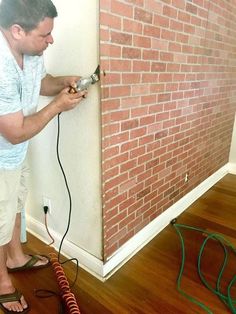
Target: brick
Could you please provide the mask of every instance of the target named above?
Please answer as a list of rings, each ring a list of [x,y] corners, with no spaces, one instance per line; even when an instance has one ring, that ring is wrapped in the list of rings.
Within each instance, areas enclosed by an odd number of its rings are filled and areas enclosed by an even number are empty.
[[[117,32],[111,31],[111,41],[112,43],[116,43],[122,45],[131,45],[132,43],[132,35],[123,33],[121,32]]]
[[[163,27],[164,28],[169,28],[170,24],[170,19],[167,17],[162,16],[164,15],[155,15],[154,18],[154,25]]]
[[[143,147],[140,147],[136,148],[130,151],[130,158],[132,159],[138,157],[140,155],[145,153],[145,148]]]
[[[147,49],[149,50],[143,50],[143,52],[142,56],[144,60],[155,60],[159,59],[159,51],[151,49]]]
[[[148,11],[154,12],[156,13],[160,13],[161,15],[163,8],[163,4],[154,0],[146,0],[145,3],[145,9]]]
[[[161,52],[160,55],[160,61],[171,62],[173,62],[174,58],[174,57],[173,53]]]
[[[198,11],[197,6],[194,5],[188,2],[186,5],[186,11],[191,13],[192,14],[196,14],[197,16]]]
[[[178,11],[178,20],[179,20],[186,23],[190,23],[191,17],[192,16],[188,13],[180,11]]]
[[[156,97],[158,93],[163,92],[164,92],[165,88],[165,85],[163,84],[152,84],[150,87],[150,91],[153,95],[154,92],[156,95]],[[159,75],[158,76],[159,78]]]
[[[144,25],[143,35],[146,36],[154,37],[158,37],[159,39],[160,35],[160,28],[158,27],[156,27],[148,25]]]
[[[138,162],[139,166],[140,164],[144,164],[145,163],[146,164],[152,157],[152,153],[148,153],[144,155],[143,155],[138,158]]]
[[[151,12],[143,10],[144,9],[139,8],[135,8],[134,15],[134,19],[140,21],[147,23],[152,23],[153,18],[153,14]]]
[[[148,116],[140,119],[140,123],[141,127],[143,125],[149,125],[155,122],[156,118],[155,120],[155,115],[151,115],[153,116]]]
[[[160,103],[161,102],[165,102],[170,100],[171,98],[171,93],[167,93],[163,94],[159,94],[158,97],[158,102]]]
[[[112,123],[114,124],[105,125],[102,130],[102,134],[104,137],[109,136],[112,134],[115,134],[120,132],[120,124],[118,123],[114,123],[116,124]]]
[[[123,142],[128,140],[129,138],[129,133],[127,132],[117,135],[115,135],[111,136],[110,141],[111,145],[115,145],[120,143],[124,143]]]
[[[110,69],[111,71],[122,72],[127,71],[125,72],[130,72],[131,70],[131,62],[128,60],[120,60],[122,61],[115,60],[111,60],[110,63]]]
[[[163,51],[167,51],[168,49],[168,47],[169,43],[167,41],[159,39],[153,38],[152,39],[151,44],[151,48],[154,49],[162,50]]]
[[[135,61],[134,59],[133,64],[133,72],[149,72],[150,70],[150,62],[148,61]]]
[[[145,6],[144,5],[144,0],[126,0],[127,3],[131,3],[141,7]]]
[[[104,159],[108,159],[115,155],[117,155],[119,152],[119,147],[113,147],[106,149],[103,153],[103,157]]]
[[[131,119],[133,120],[128,120],[123,122],[122,124],[121,122],[121,131],[129,130],[135,128],[137,128],[139,125],[139,120],[137,119]]]
[[[104,44],[100,45],[100,51],[103,56],[111,57],[116,58],[117,58],[121,57],[121,47],[108,44]]]
[[[161,39],[169,41],[175,41],[176,35],[174,32],[164,29],[162,29],[161,32]]]
[[[172,82],[172,79],[173,75],[169,73],[160,73],[159,78],[159,82]]]
[[[110,0],[101,0],[100,3],[100,9],[103,10],[109,11],[110,5]]]
[[[136,108],[131,110],[131,117],[134,117],[132,118],[136,117],[145,116],[147,114],[148,110],[148,108],[144,107],[146,108]]]
[[[157,158],[156,158],[152,160],[147,162],[146,165],[146,169],[150,169],[156,166],[160,163],[159,157]]]
[[[119,167],[117,166],[118,167],[114,167],[108,170],[104,170],[104,172],[102,178],[104,181],[105,182],[109,180],[114,177],[117,177],[119,174]],[[108,191],[104,192],[107,193],[107,192]]]
[[[142,23],[135,21],[134,21],[130,19],[129,20],[127,19],[123,19],[123,30],[126,32],[136,34],[142,34],[143,27]]]
[[[101,43],[103,40],[104,42],[109,41],[110,35],[108,29],[102,29],[101,27],[99,34]]]
[[[145,135],[147,131],[146,128],[147,127],[142,126],[144,127],[137,128],[139,129],[131,130],[130,133],[130,139],[138,138]]]
[[[121,16],[124,17],[130,17],[130,19],[133,15],[133,7],[130,5],[125,4],[121,2],[113,0],[112,2],[111,0],[111,12]]]
[[[139,85],[133,85],[132,88],[132,95],[134,96],[141,95],[145,95],[146,93],[146,95],[150,94],[150,90],[148,85],[141,84]]]
[[[131,213],[133,214],[126,216],[126,218],[124,218],[124,219],[120,221],[119,226],[119,228],[122,228],[126,226],[132,221],[135,219],[135,213]],[[119,240],[121,241],[119,241],[120,245],[121,245],[127,241],[131,236],[129,234],[125,234],[127,235]],[[132,234],[133,236],[133,233]]]
[[[172,0],[172,5],[177,8],[180,9],[184,10],[185,9],[186,1],[187,0]]]
[[[154,72],[165,72],[166,70],[166,63],[158,62],[152,62],[151,71]]]
[[[103,165],[103,169],[106,171],[117,166],[117,164],[126,162],[128,158],[128,153],[126,152],[122,154],[113,155],[115,156],[111,157],[113,158],[107,159],[109,161],[105,164],[107,165]]]
[[[165,130],[155,133],[155,140],[157,140],[167,136],[168,134],[168,130]]]
[[[120,166],[120,173],[123,173],[131,170],[132,169],[136,168],[137,164],[137,161],[135,160],[130,160]],[[135,185],[134,182],[136,183],[135,180],[131,180],[130,182],[130,180],[120,185],[120,190],[122,192],[128,189],[123,188],[125,187],[128,185],[129,185],[129,188],[133,187]],[[130,186],[130,185],[132,181],[132,186]],[[122,187],[123,187],[122,190],[121,187]],[[128,182],[130,183],[127,183]]]
[[[119,73],[108,73],[103,80],[103,82],[102,83],[106,85],[112,85],[116,84],[116,85],[121,83],[121,74]]]
[[[178,32],[183,32],[183,23],[172,20],[170,22],[170,29],[171,29]]]
[[[118,232],[118,225],[114,225],[114,226],[107,230],[106,233],[107,237],[110,238],[111,237]],[[105,217],[106,219],[108,218],[106,217]]]
[[[150,193],[150,188],[147,188],[137,194],[137,199],[143,198],[143,197],[149,193]]]
[[[142,82],[145,83],[152,83],[158,80],[158,73],[143,73],[142,76]]]
[[[156,95],[145,95],[141,97],[141,101],[143,105],[151,104],[156,103]]]
[[[165,5],[163,7],[163,14],[168,16],[169,17],[176,19],[178,11],[173,7]]]
[[[121,28],[121,18],[111,14],[102,12],[100,14],[100,21],[102,25],[105,25],[110,27],[111,28],[120,30]]]
[[[114,86],[110,88],[110,97],[113,98],[118,97],[122,97],[131,95],[131,87],[126,85],[122,86]]]
[[[106,100],[103,100],[102,103],[102,109],[104,113],[108,110],[115,110],[120,108],[120,100],[118,99],[110,99]]]
[[[133,48],[123,47],[122,52],[122,57],[125,59],[140,59],[141,57],[141,50],[136,48]]]
[[[124,108],[131,108],[135,107],[135,108],[140,105],[141,101],[140,97],[129,97],[127,98],[122,98],[121,101],[121,107]]]
[[[144,36],[139,35],[135,35],[134,34],[133,39],[134,46],[139,47],[147,48],[151,48],[151,38]]]
[[[142,174],[144,170],[144,165],[142,165],[140,166],[135,168],[130,171],[129,174],[131,178],[134,177],[138,176],[141,172]],[[143,182],[142,182],[138,184],[140,185],[139,186],[143,186]],[[136,185],[135,191],[138,189],[138,185],[137,187]],[[133,195],[132,192],[132,190],[130,194]]]
[[[180,43],[176,43],[170,42],[169,45],[169,49],[168,50],[172,52],[181,52],[182,48]]]
[[[131,149],[137,148],[138,144],[138,140],[131,140],[133,141],[126,142],[122,144],[120,149],[122,154],[122,152],[127,152],[133,150]]]

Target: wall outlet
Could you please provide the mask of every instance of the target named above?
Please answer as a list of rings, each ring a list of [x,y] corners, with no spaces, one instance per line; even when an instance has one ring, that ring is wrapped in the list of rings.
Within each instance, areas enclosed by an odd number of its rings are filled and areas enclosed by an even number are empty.
[[[43,196],[43,207],[46,206],[48,207],[48,214],[52,214],[51,200],[49,198],[45,196]]]
[[[186,184],[189,180],[189,175],[188,171],[185,175],[184,181]]]

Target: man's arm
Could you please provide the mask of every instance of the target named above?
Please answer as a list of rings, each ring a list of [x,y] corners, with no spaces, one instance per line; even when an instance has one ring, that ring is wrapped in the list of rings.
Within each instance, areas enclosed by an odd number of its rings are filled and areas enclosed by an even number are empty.
[[[61,76],[53,77],[52,75],[48,74],[42,79],[41,84],[41,86],[40,95],[45,96],[54,96],[58,94],[61,90],[67,87],[69,88],[70,86],[75,87],[76,87],[76,82],[81,78],[78,76]]]
[[[40,132],[47,124],[51,119],[61,112],[73,109],[83,98],[84,92],[72,94],[69,94],[68,87],[59,93],[49,104],[36,113],[25,117],[21,111],[0,116],[0,132],[7,140],[13,144],[17,144],[25,141],[31,138]]]

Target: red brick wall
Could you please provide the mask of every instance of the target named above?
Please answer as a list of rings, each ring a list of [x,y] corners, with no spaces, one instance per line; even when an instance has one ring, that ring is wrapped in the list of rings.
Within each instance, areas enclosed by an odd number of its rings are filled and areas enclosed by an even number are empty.
[[[100,0],[100,65],[107,75],[102,78],[102,153],[104,232],[104,258],[106,259],[140,230],[187,193],[228,162],[235,107],[236,81],[236,2],[221,0],[126,0],[121,1],[111,0]],[[187,172],[189,176],[189,182],[184,181]]]

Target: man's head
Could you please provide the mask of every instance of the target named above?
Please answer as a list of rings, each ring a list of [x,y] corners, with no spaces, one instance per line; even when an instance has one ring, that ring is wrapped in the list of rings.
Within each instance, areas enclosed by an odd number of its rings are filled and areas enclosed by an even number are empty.
[[[18,54],[41,55],[48,45],[53,43],[53,38],[51,34],[53,27],[53,20],[57,15],[57,11],[51,0],[0,0],[0,26],[7,37],[12,50],[13,50]]]
[[[22,29],[26,32],[30,31],[37,27],[37,25],[47,17],[50,18],[55,18],[57,15],[57,11],[54,5],[51,0],[0,0],[0,26],[4,29],[9,29],[12,25],[17,24],[22,27]]]

